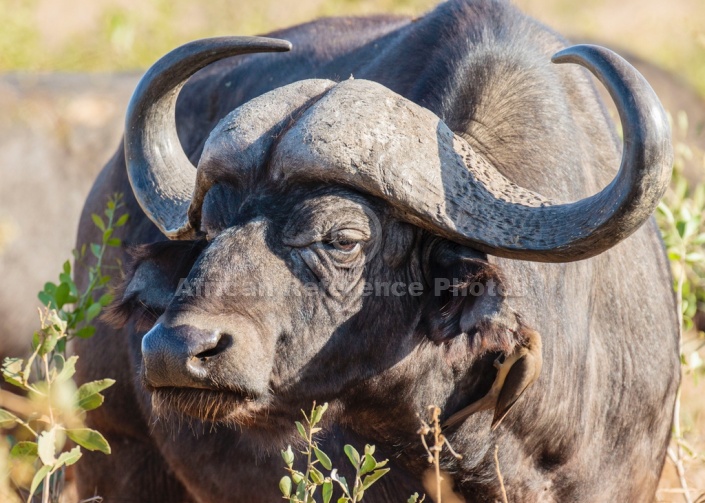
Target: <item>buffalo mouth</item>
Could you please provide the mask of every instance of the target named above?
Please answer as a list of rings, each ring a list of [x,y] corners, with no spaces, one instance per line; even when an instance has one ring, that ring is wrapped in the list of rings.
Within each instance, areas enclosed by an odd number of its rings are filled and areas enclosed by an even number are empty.
[[[262,403],[254,396],[245,392],[236,391],[194,388],[164,387],[147,387],[151,393],[152,409],[158,418],[167,419],[177,416],[184,416],[206,422],[217,423],[234,423],[244,426],[251,425],[263,407]]]

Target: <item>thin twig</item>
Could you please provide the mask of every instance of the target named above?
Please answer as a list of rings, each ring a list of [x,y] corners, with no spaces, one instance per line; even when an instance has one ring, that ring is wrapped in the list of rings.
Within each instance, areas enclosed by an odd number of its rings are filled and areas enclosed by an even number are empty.
[[[508,500],[504,483],[503,477],[500,469],[498,457],[498,447],[499,446],[495,445],[495,449],[494,456],[496,472],[499,480],[503,503],[508,503]]]
[[[434,439],[433,453],[434,455],[434,465],[436,476],[436,481],[437,503],[441,503],[442,494],[441,485],[440,462],[440,452],[442,448],[443,442],[438,440],[441,434],[440,419],[440,409],[433,405],[432,412],[432,419]]]
[[[42,361],[44,365],[44,379],[46,380],[47,388],[47,395],[51,397],[51,380],[47,353],[42,355]],[[51,472],[46,474],[43,484],[42,499],[42,503],[49,503],[51,492],[51,487],[50,482],[51,476]],[[55,424],[53,410],[50,404],[49,408],[50,426],[50,430],[54,430]],[[55,445],[51,447],[55,449]]]
[[[34,404],[28,399],[6,390],[0,389],[0,407],[17,413],[24,417],[29,417],[37,412]]]
[[[683,450],[680,442],[682,437],[680,418],[681,392],[683,374],[682,365],[680,365],[681,381],[676,396],[676,400],[674,408],[674,420],[673,418],[674,429],[673,436],[675,440],[676,447],[675,452],[669,447],[668,452],[668,456],[674,464],[676,469],[681,487],[683,490],[683,497],[686,503],[693,503],[688,486],[685,474],[685,468],[683,462]],[[683,324],[682,301],[683,286],[685,279],[685,260],[683,257],[680,264],[676,296],[679,322],[679,355],[682,354],[683,338]],[[680,255],[685,258],[685,252]]]
[[[457,453],[452,447],[448,439],[444,436],[440,418],[441,414],[441,409],[436,406],[428,406],[430,418],[429,425],[420,415],[416,414],[421,423],[421,427],[418,431],[422,444],[428,455],[428,462],[434,465],[436,498],[434,499],[435,503],[441,503],[443,490],[441,485],[443,480],[440,467],[440,454],[445,444],[450,452],[456,459],[462,459],[463,456]],[[433,434],[433,445],[429,446],[426,441],[425,436],[430,433]]]
[[[682,493],[685,501],[689,503],[693,503],[687,483],[685,476],[685,469],[682,461],[670,446],[667,452],[668,452],[668,456],[675,466],[681,487],[681,489],[677,491]]]

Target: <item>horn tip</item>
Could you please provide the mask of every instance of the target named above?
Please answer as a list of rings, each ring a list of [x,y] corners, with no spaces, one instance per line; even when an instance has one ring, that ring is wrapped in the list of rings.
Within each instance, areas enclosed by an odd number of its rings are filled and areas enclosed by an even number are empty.
[[[565,48],[555,53],[551,58],[551,62],[555,64],[571,63],[586,59],[589,53],[596,53],[605,52],[605,49],[599,46],[590,44],[577,44]]]
[[[291,42],[287,40],[274,38],[264,37],[256,37],[257,40],[265,44],[267,48],[273,51],[280,52],[287,52],[292,50],[293,46]]]

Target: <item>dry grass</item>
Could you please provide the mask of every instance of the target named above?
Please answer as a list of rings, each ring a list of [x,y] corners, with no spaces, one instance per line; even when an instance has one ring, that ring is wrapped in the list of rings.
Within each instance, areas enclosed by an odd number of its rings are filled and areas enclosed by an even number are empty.
[[[684,439],[695,449],[694,456],[686,452],[685,463],[685,474],[688,484],[692,501],[705,501],[705,492],[705,458],[701,457],[705,454],[705,401],[702,396],[703,390],[703,383],[691,376],[686,376],[683,382],[682,391],[682,400],[681,419]],[[677,472],[674,463],[667,459],[657,494],[657,502],[680,502],[685,501],[682,492]]]

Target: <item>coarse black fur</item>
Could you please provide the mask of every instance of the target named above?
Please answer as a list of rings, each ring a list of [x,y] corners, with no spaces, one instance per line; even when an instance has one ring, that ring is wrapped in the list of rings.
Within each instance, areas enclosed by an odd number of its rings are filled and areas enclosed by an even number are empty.
[[[338,187],[213,187],[204,204],[202,227],[209,231],[209,243],[165,243],[133,198],[121,147],[100,175],[86,203],[78,236],[78,245],[100,239],[89,217],[104,206],[107,194],[123,192],[131,218],[122,236],[128,246],[141,246],[123,288],[136,290],[112,308],[114,326],[102,323],[95,338],[78,343],[80,380],[113,377],[118,383],[106,393],[106,404],[89,416],[89,424],[103,432],[114,447],[111,457],[91,453],[78,467],[80,496],[103,495],[107,501],[277,501],[277,481],[284,473],[277,449],[294,439],[293,422],[313,400],[331,402],[323,448],[334,452],[336,466],[345,464],[339,445],[371,443],[392,460],[392,472],[366,494],[365,501],[399,501],[418,489],[427,464],[417,433],[417,415],[435,403],[446,417],[485,394],[494,379],[493,359],[523,342],[522,326],[542,334],[544,367],[540,379],[529,388],[496,431],[490,431],[491,413],[477,413],[447,435],[463,460],[443,455],[442,466],[467,501],[494,501],[501,498],[493,457],[495,445],[510,501],[646,501],[653,497],[664,459],[679,376],[677,322],[668,265],[653,221],[615,248],[593,259],[567,264],[530,263],[490,257],[448,242],[396,220],[382,201]],[[390,17],[324,19],[269,35],[293,42],[292,53],[245,56],[216,63],[198,73],[180,93],[176,122],[184,149],[195,163],[214,124],[239,105],[276,87],[307,78],[347,79],[350,75],[376,81],[434,112],[514,182],[557,201],[571,201],[596,192],[612,178],[619,163],[619,142],[587,73],[576,67],[550,65],[550,56],[566,45],[563,39],[501,0],[450,0],[418,20]],[[215,422],[188,417],[182,425],[161,416],[142,380],[141,342],[147,326],[160,316],[168,330],[183,330],[186,338],[217,325],[264,348],[236,344],[239,357],[226,360],[210,374],[209,394],[247,388],[245,404],[233,415],[208,400],[218,395],[161,396]],[[320,241],[298,250],[285,242],[342,219],[370,228],[359,255],[342,269],[328,265],[331,242]],[[432,295],[436,278],[454,278],[460,286],[495,278],[507,294],[447,298]],[[261,285],[299,285],[317,281],[323,285],[319,295],[294,297],[231,295],[246,279]],[[363,281],[423,283],[423,295],[361,297]],[[188,296],[181,279],[213,283],[212,295]],[[330,286],[342,277],[351,288],[341,293]],[[127,258],[126,248],[104,259]]]

